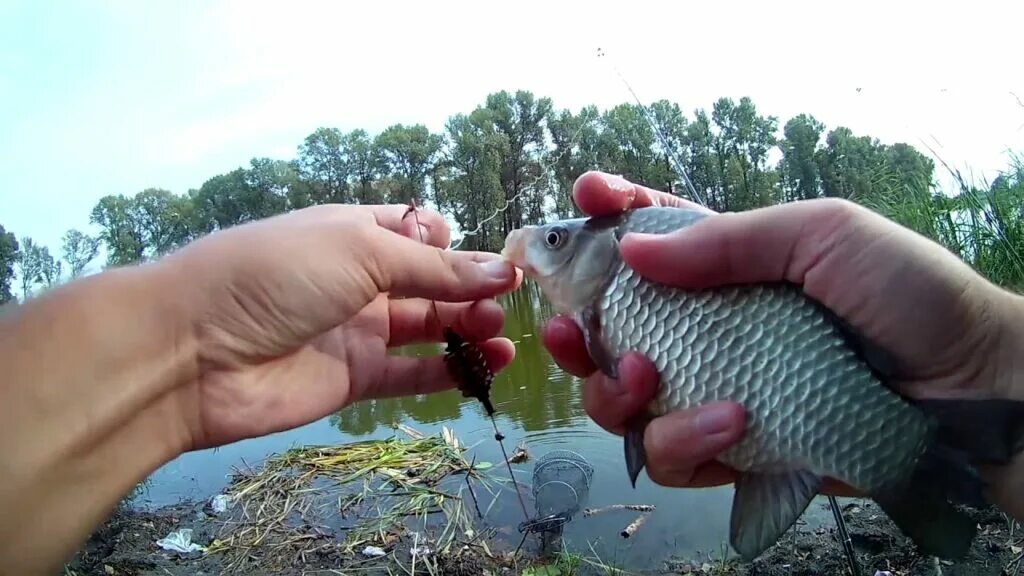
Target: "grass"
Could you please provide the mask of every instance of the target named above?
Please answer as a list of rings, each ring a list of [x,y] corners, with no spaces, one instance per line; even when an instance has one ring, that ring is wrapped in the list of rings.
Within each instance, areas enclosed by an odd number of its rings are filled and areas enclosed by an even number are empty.
[[[431,529],[430,520],[437,517],[434,528],[439,533],[429,541],[432,553],[448,553],[455,546],[487,546],[472,529],[472,515],[467,512],[465,493],[469,475],[477,485],[489,490],[489,482],[465,457],[466,448],[446,429],[437,436],[425,436],[406,428],[407,438],[394,437],[335,446],[299,447],[269,458],[259,471],[238,473],[226,493],[232,505],[219,537],[210,545],[207,554],[224,554],[226,571],[252,571],[255,567],[280,569],[294,561],[307,562],[311,554],[357,554],[368,545],[388,550],[417,526],[425,533]],[[340,544],[334,535],[346,533]],[[422,538],[417,530],[411,539]]]
[[[982,275],[997,285],[1019,292],[1024,291],[1024,158],[1013,156],[1007,169],[992,183],[973,184],[958,170],[946,163],[936,154],[945,170],[956,184],[957,190],[952,195],[933,191],[930,182],[901,182],[891,170],[881,169],[877,175],[871,193],[851,199],[941,244],[969,264]]]

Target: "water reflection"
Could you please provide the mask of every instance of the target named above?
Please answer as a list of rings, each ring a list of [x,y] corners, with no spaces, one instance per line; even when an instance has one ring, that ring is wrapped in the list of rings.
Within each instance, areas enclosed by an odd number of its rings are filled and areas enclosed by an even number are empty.
[[[544,322],[553,315],[550,305],[541,297],[536,284],[530,282],[517,292],[502,296],[499,301],[506,311],[506,323],[502,334],[517,344],[516,360],[496,376],[492,389],[492,401],[502,418],[513,421],[525,433],[571,427],[586,418],[581,399],[581,381],[559,369],[541,343],[540,332]],[[364,435],[373,433],[380,427],[392,428],[396,423],[423,424],[459,421],[467,410],[483,413],[475,399],[463,397],[455,390],[426,396],[371,400],[352,405],[331,416],[330,423],[347,435]],[[397,354],[427,356],[441,354],[444,347],[437,345],[415,345],[396,350]]]

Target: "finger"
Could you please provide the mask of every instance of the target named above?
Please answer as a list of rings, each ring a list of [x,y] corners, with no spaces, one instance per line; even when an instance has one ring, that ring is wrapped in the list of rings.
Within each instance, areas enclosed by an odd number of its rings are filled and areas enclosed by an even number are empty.
[[[791,203],[737,213],[717,214],[684,229],[665,235],[627,234],[620,245],[624,260],[639,273],[652,280],[680,287],[699,288],[726,284],[786,280],[803,285],[809,271],[850,233],[852,220],[869,215],[867,211],[847,202],[826,199]]]
[[[630,353],[623,356],[618,365],[618,379],[612,379],[601,373],[594,374],[584,385],[583,394],[584,407],[589,416],[600,426],[610,432],[621,435],[624,433],[625,423],[643,409],[653,398],[656,392],[659,378],[653,363],[638,353]]]
[[[565,316],[556,316],[545,325],[542,332],[542,340],[544,345],[549,351],[553,359],[560,368],[573,375],[584,378],[594,372],[596,368],[587,351],[581,330],[573,320]]]
[[[450,229],[444,218],[439,212],[421,207],[417,207],[415,213],[410,212],[410,207],[406,205],[373,205],[360,207],[373,216],[377,225],[383,228],[417,241],[421,241],[420,233],[422,232],[422,243],[441,248],[446,248],[450,243]]]
[[[622,177],[597,171],[583,173],[575,182],[573,188],[574,201],[585,214],[592,216],[614,215],[628,209],[652,206],[660,206],[696,209],[711,212],[698,204],[677,196],[632,183]]]
[[[457,383],[453,380],[444,363],[442,354],[426,358],[418,358],[402,356],[388,356],[385,373],[379,386],[372,387],[373,393],[361,398],[381,398],[436,393],[457,387]],[[478,344],[492,372],[497,373],[511,363],[515,356],[515,348],[511,341],[506,338],[495,338]]]
[[[374,284],[372,292],[453,302],[479,300],[492,297],[516,288],[522,278],[513,265],[497,254],[485,252],[448,251],[397,236],[382,228],[370,227],[360,231],[361,235],[354,240],[357,244],[354,250],[361,266]]]
[[[713,487],[735,482],[738,474],[735,470],[717,461],[713,460],[700,464],[694,469],[682,474],[675,471],[662,468],[648,460],[646,469],[648,475],[653,482],[666,487],[699,488]]]
[[[703,466],[711,463],[717,455],[740,439],[746,424],[746,414],[741,405],[730,402],[715,402],[691,409],[676,411],[650,421],[645,434],[645,445],[648,473],[656,483],[677,486],[689,486],[696,480],[696,470],[703,467],[701,482],[718,482],[722,478],[723,470]]]
[[[470,303],[453,303],[439,302],[435,304],[439,318],[435,317],[434,307],[429,300],[418,299],[389,300],[390,336],[388,346],[402,346],[408,344],[443,341],[443,327],[450,326],[468,341],[480,341],[494,337],[501,331],[505,316],[503,308],[493,299],[482,300]]]

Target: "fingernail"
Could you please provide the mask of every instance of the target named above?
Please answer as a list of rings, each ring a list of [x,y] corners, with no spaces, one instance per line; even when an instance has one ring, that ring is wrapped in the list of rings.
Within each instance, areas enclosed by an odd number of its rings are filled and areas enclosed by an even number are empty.
[[[734,411],[732,407],[728,405],[710,405],[700,409],[697,414],[695,425],[698,431],[704,434],[709,435],[724,432],[730,428],[734,419]]]
[[[515,273],[513,266],[509,263],[503,260],[494,260],[478,264],[484,274],[495,280],[507,280],[513,277]]]

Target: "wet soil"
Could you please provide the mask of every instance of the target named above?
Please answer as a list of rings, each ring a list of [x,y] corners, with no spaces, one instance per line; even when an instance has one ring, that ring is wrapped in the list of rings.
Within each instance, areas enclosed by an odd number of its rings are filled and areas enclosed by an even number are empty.
[[[204,504],[181,504],[154,511],[117,510],[59,574],[69,575],[146,575],[208,575],[226,573],[222,555],[197,552],[189,554],[165,551],[154,543],[179,528],[192,528],[194,542],[207,546],[217,535],[223,524]],[[1018,568],[1022,551],[1022,531],[997,511],[975,513],[980,532],[967,558],[957,563],[941,562],[922,556],[873,503],[866,501],[853,501],[844,506],[844,517],[862,576],[965,576],[1024,576],[1024,567]],[[778,544],[752,563],[744,564],[732,559],[724,560],[717,554],[667,562],[661,571],[636,571],[622,565],[623,573],[650,576],[685,574],[753,576],[774,576],[851,575],[835,524],[826,522],[819,528],[798,527],[785,535]],[[383,545],[387,556],[370,558],[348,551],[330,538],[314,548],[304,543],[284,565],[279,562],[258,571],[246,570],[245,574],[410,574],[412,559],[409,552],[412,544],[399,537]],[[548,571],[526,568],[541,563],[520,553],[519,562],[513,562],[509,551],[492,547],[487,555],[478,542],[460,548],[457,553],[430,557],[428,562],[418,561],[415,573],[456,576],[481,575],[557,574],[561,576],[616,573],[604,568],[596,568],[583,561],[574,571]],[[586,557],[590,550],[580,550]]]

